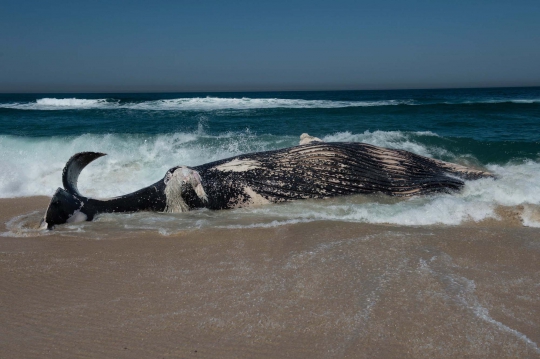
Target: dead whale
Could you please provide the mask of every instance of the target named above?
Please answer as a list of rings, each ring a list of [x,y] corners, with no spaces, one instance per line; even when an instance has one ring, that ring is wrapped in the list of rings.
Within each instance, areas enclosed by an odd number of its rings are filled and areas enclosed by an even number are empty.
[[[493,176],[487,172],[429,158],[402,150],[389,149],[363,143],[341,142],[326,142],[303,133],[299,146],[276,150],[246,154],[193,167],[179,166],[171,168],[161,180],[136,192],[109,199],[95,199],[86,197],[79,193],[77,182],[80,173],[89,163],[106,154],[94,152],[77,153],[69,159],[64,168],[62,176],[63,187],[55,192],[42,220],[41,227],[51,229],[58,224],[91,220],[99,213],[150,211],[178,213],[201,208],[206,208],[215,210],[236,208],[310,198],[325,198],[344,195],[380,193],[392,196],[405,196],[424,195],[438,192],[459,190],[464,184],[464,180],[471,180]]]

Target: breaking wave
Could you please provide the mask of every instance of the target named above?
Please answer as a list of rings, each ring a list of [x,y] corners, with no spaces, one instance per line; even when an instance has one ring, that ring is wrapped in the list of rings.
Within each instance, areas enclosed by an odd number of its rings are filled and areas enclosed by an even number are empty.
[[[65,110],[87,110],[92,109],[115,110],[120,109],[154,111],[198,111],[231,110],[244,110],[282,108],[287,109],[325,109],[355,107],[367,107],[409,105],[417,106],[422,105],[459,105],[508,103],[512,104],[540,104],[540,99],[484,99],[476,101],[419,101],[411,99],[397,99],[370,101],[344,101],[322,100],[289,99],[275,98],[248,98],[194,97],[192,98],[160,99],[160,100],[132,102],[115,99],[90,99],[68,98],[43,98],[30,102],[0,103],[0,108],[23,110],[38,110],[42,111]]]
[[[190,98],[164,99],[151,101],[131,102],[122,102],[112,99],[47,98],[39,99],[34,102],[0,104],[0,107],[22,110],[51,110],[84,109],[119,109],[161,111],[181,110],[188,111],[206,111],[232,109],[240,110],[280,108],[297,109],[305,108],[311,109],[383,106],[407,104],[413,103],[411,100],[356,101],[305,100],[301,99],[257,98],[245,98],[194,97]]]

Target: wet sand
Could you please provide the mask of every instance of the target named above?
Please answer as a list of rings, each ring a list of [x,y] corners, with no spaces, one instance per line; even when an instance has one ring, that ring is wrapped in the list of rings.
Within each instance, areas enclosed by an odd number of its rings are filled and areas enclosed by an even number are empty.
[[[82,236],[0,237],[0,357],[13,358],[391,358],[540,358],[540,230],[509,221],[505,223],[488,223],[450,227],[440,226],[410,227],[331,222],[316,222],[266,228],[191,231],[172,236],[163,236],[154,232],[128,231],[99,240]],[[5,222],[17,215],[45,209],[49,199],[44,197],[0,200],[0,231],[6,232]]]

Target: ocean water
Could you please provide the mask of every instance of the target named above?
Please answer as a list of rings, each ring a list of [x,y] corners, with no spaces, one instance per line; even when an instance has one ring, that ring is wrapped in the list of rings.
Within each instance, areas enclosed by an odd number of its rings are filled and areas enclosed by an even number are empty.
[[[517,215],[525,226],[540,227],[540,88],[499,88],[489,89],[370,91],[207,93],[127,94],[0,94],[0,198],[42,195],[50,196],[61,183],[61,171],[68,158],[79,151],[100,151],[108,154],[83,170],[79,186],[82,193],[94,197],[110,197],[134,191],[162,178],[168,168],[178,165],[196,165],[244,153],[282,148],[298,144],[300,134],[306,132],[327,141],[358,141],[385,147],[407,150],[421,155],[492,171],[499,178],[470,181],[461,192],[400,200],[383,196],[362,196],[298,202],[254,208],[215,212],[204,210],[178,215],[145,213],[101,216],[96,221],[123,228],[152,228],[167,234],[188,228],[270,226],[299,222],[329,220],[408,225],[455,225],[492,219],[502,221],[501,208],[506,208]],[[71,228],[81,230],[93,224],[84,223]]]

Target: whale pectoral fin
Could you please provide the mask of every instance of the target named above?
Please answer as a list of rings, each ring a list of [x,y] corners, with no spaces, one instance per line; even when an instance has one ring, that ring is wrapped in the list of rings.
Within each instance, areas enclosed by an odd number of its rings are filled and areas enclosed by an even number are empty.
[[[304,133],[300,136],[300,140],[299,145],[303,145],[312,143],[317,142],[325,142],[319,138],[312,136],[306,133]]]
[[[204,202],[208,202],[208,198],[203,187],[201,183],[197,184],[198,185],[193,186],[193,188],[198,197]]]
[[[165,192],[167,204],[165,211],[173,213],[184,212],[188,211],[189,207],[183,198],[183,192],[182,188],[186,186],[191,186],[198,198],[204,203],[208,203],[208,198],[206,193],[202,184],[202,180],[198,172],[185,166],[174,168],[174,171],[167,173],[165,180]]]
[[[186,177],[186,182],[190,184],[199,198],[204,202],[207,203],[208,199],[207,195],[202,185],[202,180],[199,173],[197,171],[190,169],[190,170]]]

